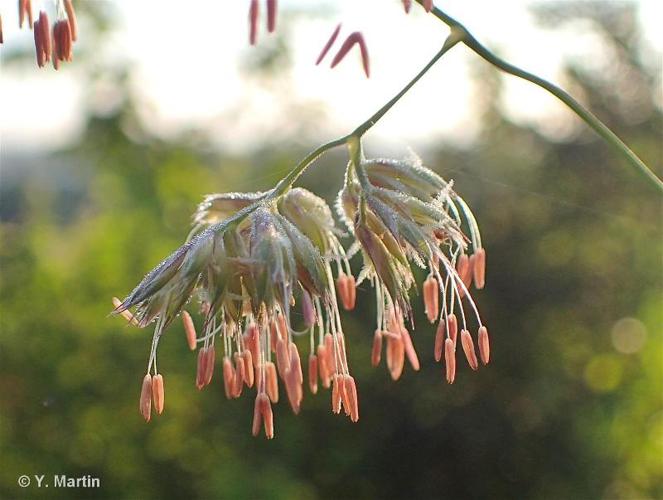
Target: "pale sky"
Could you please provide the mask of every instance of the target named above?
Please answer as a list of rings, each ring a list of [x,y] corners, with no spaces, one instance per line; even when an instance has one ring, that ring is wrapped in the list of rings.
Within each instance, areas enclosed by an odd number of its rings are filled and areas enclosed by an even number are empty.
[[[186,1],[118,0],[111,2],[120,15],[118,29],[98,57],[99,65],[127,58],[135,64],[131,85],[144,99],[140,112],[156,133],[167,137],[188,128],[201,128],[223,147],[237,151],[266,143],[297,128],[282,101],[286,80],[289,105],[313,111],[323,110],[314,135],[324,142],[350,131],[380,107],[412,77],[440,47],[447,33],[445,26],[416,5],[406,17],[398,0],[280,0],[282,17],[276,33],[268,36],[262,22],[258,46],[270,47],[287,28],[292,38],[292,73],[278,85],[246,77],[246,61],[257,54],[247,43],[247,0]],[[35,66],[3,68],[0,61],[0,134],[3,149],[43,150],[62,146],[75,139],[82,124],[81,103],[87,90],[82,88],[75,61],[57,73],[50,68],[39,70]],[[560,83],[559,61],[570,55],[589,58],[600,68],[598,41],[580,27],[552,32],[535,25],[526,7],[533,2],[522,0],[439,0],[435,3],[465,24],[483,42],[498,49],[504,58],[547,79]],[[457,46],[371,131],[371,137],[399,151],[441,139],[468,143],[474,131],[473,112],[477,96],[468,74],[468,60],[476,56]],[[508,78],[506,108],[512,119],[537,125],[548,133],[557,134],[578,125],[559,102],[531,84]],[[363,31],[371,56],[371,79],[365,79],[357,54],[352,53],[333,71],[328,64],[345,36],[356,30]],[[646,40],[659,53],[663,52],[663,0],[642,0],[638,3]],[[32,46],[32,32],[17,30],[16,0],[0,0],[6,47],[21,44]],[[318,54],[338,21],[344,23],[339,39],[323,64],[314,66]],[[44,6],[53,13],[52,0],[32,0],[35,11]],[[85,41],[87,26],[82,24],[79,37]],[[310,5],[319,5],[319,17]],[[7,48],[0,46],[0,59]]]

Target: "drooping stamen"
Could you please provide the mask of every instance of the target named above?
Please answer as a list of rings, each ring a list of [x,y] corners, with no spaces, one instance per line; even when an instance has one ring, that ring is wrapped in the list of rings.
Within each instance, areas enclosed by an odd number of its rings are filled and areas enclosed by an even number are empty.
[[[416,351],[414,347],[409,333],[407,329],[401,327],[401,336],[404,349],[406,355],[410,364],[415,371],[419,371],[420,365]]]
[[[64,5],[71,31],[71,39],[76,42],[77,39],[77,20],[76,16],[71,0],[64,0]]]
[[[347,404],[349,407],[349,415],[352,422],[357,422],[359,418],[358,399],[355,381],[353,377],[349,375],[344,375],[344,391],[346,395],[347,399]]]
[[[187,311],[183,310],[182,313],[182,319],[187,341],[189,347],[192,351],[196,349],[196,343],[197,335],[193,321],[191,316]]]
[[[273,416],[270,401],[265,393],[259,393],[256,398],[254,408],[254,414],[252,428],[252,432],[253,436],[257,436],[260,431],[261,423],[264,423],[265,434],[268,439],[272,439],[274,435]]]
[[[456,369],[455,348],[453,341],[449,338],[447,338],[444,343],[446,375],[446,379],[449,384],[451,384],[454,382]]]
[[[249,11],[249,40],[251,45],[255,45],[257,40],[257,32],[259,11],[259,7],[258,0],[251,0]]]
[[[204,384],[209,385],[212,379],[213,374],[215,365],[215,349],[213,344],[208,346],[206,354],[207,359],[205,363]]]
[[[316,394],[318,390],[318,358],[316,354],[310,354],[308,362],[308,380],[310,392],[313,394]]]
[[[331,63],[331,68],[333,68],[339,63],[340,63],[355,44],[359,45],[363,68],[367,78],[370,77],[370,61],[366,43],[361,32],[354,32],[348,36]]]
[[[486,326],[480,326],[478,333],[478,339],[479,351],[482,362],[485,365],[489,363],[490,357],[490,349],[488,332]]]
[[[224,383],[224,391],[227,399],[231,399],[233,395],[233,392],[235,380],[235,373],[233,368],[232,363],[228,357],[224,355],[222,366],[222,371]]]
[[[336,414],[340,413],[341,409],[342,398],[343,388],[343,377],[339,374],[333,374],[332,397],[332,411]]]
[[[412,4],[412,0],[402,0],[402,1],[406,15],[407,14],[410,12]]]
[[[278,339],[276,345],[276,360],[279,377],[284,380],[290,368],[290,361],[289,350],[288,345],[284,339]]]
[[[267,28],[269,33],[274,32],[276,26],[277,8],[277,0],[267,0]]]
[[[424,282],[423,287],[423,295],[425,310],[425,312],[430,323],[435,322],[439,311],[439,286],[436,278],[431,273]]]
[[[266,362],[265,365],[266,391],[268,395],[271,402],[277,403],[279,399],[278,382],[277,378],[276,367],[273,362]]]
[[[445,338],[445,333],[446,329],[445,326],[446,322],[444,318],[439,321],[436,331],[434,345],[434,358],[437,363],[441,360]]]
[[[339,23],[335,29],[327,42],[323,48],[315,64],[319,65],[326,55],[338,36],[341,28],[341,23]]]
[[[468,330],[464,329],[461,332],[461,341],[464,353],[470,366],[473,370],[478,370],[478,362],[472,338]]]
[[[45,58],[45,62],[49,62],[51,59],[52,44],[51,44],[49,20],[47,15],[45,11],[40,11],[39,20],[39,26],[40,36],[43,46],[43,50]]]
[[[232,394],[233,398],[239,398],[241,394],[243,388],[245,375],[244,372],[244,363],[242,358],[238,353],[234,353],[233,358],[235,363],[234,370],[235,368],[234,374],[232,390]]]
[[[244,341],[246,346],[249,350],[251,354],[254,368],[258,367],[260,360],[259,336],[260,332],[258,325],[254,323],[250,323],[248,327],[244,336]]]
[[[140,399],[139,404],[139,410],[146,422],[149,422],[151,418],[151,410],[152,388],[152,379],[151,374],[147,373],[144,378],[142,384]]]
[[[433,6],[433,0],[423,0],[423,6],[426,12],[430,12],[432,10]]]
[[[472,278],[472,269],[470,266],[470,258],[466,254],[462,253],[459,257],[456,265],[456,269],[459,276],[466,288],[469,288]],[[460,289],[459,293],[462,299],[464,294],[464,290]]]
[[[249,349],[244,349],[242,356],[244,364],[244,379],[246,384],[249,388],[253,387],[255,374],[254,370],[253,357]]]
[[[403,340],[400,338],[394,338],[388,335],[387,340],[387,364],[392,380],[398,380],[402,374],[404,366],[405,354],[405,350]]]
[[[457,340],[458,324],[457,319],[455,314],[450,314],[447,318],[447,330],[449,338],[453,341],[454,349],[456,348]]]
[[[480,248],[475,251],[474,257],[474,265],[473,272],[474,284],[477,289],[482,289],[485,284],[485,276],[486,256],[484,248]]]
[[[298,351],[294,342],[290,342],[290,367],[286,376],[286,390],[291,407],[294,413],[298,415],[303,395],[302,385],[303,383],[303,376],[300,358]]]
[[[354,276],[341,273],[336,281],[338,295],[340,296],[342,304],[345,310],[350,310],[354,309],[356,297],[355,281]]]
[[[155,409],[156,413],[160,415],[163,412],[165,399],[164,386],[163,378],[161,374],[157,374],[152,377],[152,395]]]
[[[198,352],[197,364],[196,381],[196,386],[199,391],[205,386],[205,381],[206,365],[208,358],[206,354],[208,348],[202,347]]]
[[[382,335],[380,330],[376,328],[374,335],[373,343],[372,347],[371,356],[371,363],[373,367],[377,367],[379,364],[381,359],[382,343]]]

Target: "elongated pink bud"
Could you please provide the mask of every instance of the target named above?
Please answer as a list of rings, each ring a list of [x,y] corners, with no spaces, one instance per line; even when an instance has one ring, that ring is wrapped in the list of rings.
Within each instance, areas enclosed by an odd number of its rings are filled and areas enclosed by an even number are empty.
[[[202,347],[198,352],[197,366],[196,381],[196,386],[200,391],[205,385],[205,375],[207,370],[206,366],[208,359],[207,352],[207,348]]]
[[[445,325],[446,322],[444,318],[439,321],[436,331],[434,345],[434,358],[436,362],[440,361],[442,357],[442,353],[445,339],[445,334],[446,330]]]
[[[464,353],[470,366],[473,370],[478,370],[478,361],[477,359],[473,341],[469,331],[463,329],[461,332],[461,341]]]
[[[164,386],[163,378],[161,374],[156,374],[152,379],[152,395],[155,409],[156,413],[160,415],[163,412],[165,399]]]
[[[214,345],[209,345],[207,349],[207,354],[206,352],[207,359],[205,365],[205,377],[204,379],[205,385],[209,385],[212,379],[213,374],[215,366],[215,350]]]
[[[430,323],[435,322],[439,311],[439,288],[437,279],[430,274],[423,284],[423,293],[425,312]]]
[[[140,412],[147,423],[151,418],[151,410],[152,388],[152,377],[148,374],[146,374],[143,380],[142,384],[139,407]]]
[[[356,43],[359,47],[363,68],[367,78],[370,77],[370,63],[369,56],[365,40],[364,39],[362,33],[358,32],[354,32],[348,36],[336,55],[331,64],[332,69],[343,60],[343,59]]]
[[[222,365],[222,371],[224,383],[224,391],[227,399],[231,399],[233,395],[234,384],[235,380],[235,373],[233,368],[232,363],[228,357],[224,355]]]
[[[449,338],[453,341],[454,349],[456,348],[457,340],[458,325],[457,320],[455,314],[450,314],[447,318],[447,329]]]
[[[343,377],[339,374],[333,374],[332,397],[332,411],[336,414],[340,413],[341,409],[342,398],[343,388]]]
[[[277,0],[267,0],[267,24],[268,32],[273,33],[276,27],[277,10]]]
[[[331,36],[323,48],[315,64],[319,65],[326,55],[338,36],[341,28],[340,22],[336,27]]]
[[[490,357],[490,349],[488,332],[486,326],[480,326],[478,334],[478,339],[479,351],[482,362],[485,365],[489,363]]]
[[[257,32],[259,12],[259,7],[258,0],[251,0],[249,11],[249,40],[251,45],[255,45],[257,40]]]
[[[277,377],[276,368],[273,362],[266,362],[265,365],[266,389],[269,398],[273,403],[277,403],[279,399],[278,382]]]
[[[401,336],[404,348],[404,350],[410,364],[415,371],[419,371],[420,365],[416,351],[414,347],[409,333],[407,329],[403,328],[401,331]]]
[[[373,343],[372,347],[371,356],[371,363],[373,367],[377,367],[379,364],[381,359],[382,343],[382,335],[380,330],[376,328],[374,335]]]
[[[446,379],[449,384],[454,383],[456,368],[455,351],[455,347],[451,339],[447,338],[444,343],[446,375]]]
[[[308,379],[310,392],[313,394],[316,394],[318,390],[318,358],[316,354],[310,354],[308,362]]]
[[[249,388],[253,387],[255,374],[254,370],[253,357],[249,349],[245,349],[242,355],[242,357],[244,364],[244,380],[246,384]]]
[[[423,0],[423,6],[426,12],[430,12],[432,10],[433,6],[433,0]]]
[[[350,418],[352,422],[357,422],[359,418],[358,399],[357,391],[355,381],[353,377],[349,375],[344,375],[344,387],[349,407],[350,414]]]
[[[76,42],[77,36],[78,31],[77,24],[77,20],[73,5],[71,0],[64,0],[64,4],[71,31],[71,39]]]
[[[304,322],[306,328],[311,328],[315,324],[316,320],[316,312],[310,294],[306,290],[302,290],[302,310]]]
[[[412,0],[402,0],[402,1],[406,15],[407,14],[410,12],[412,4]]]
[[[485,284],[485,276],[486,256],[485,251],[482,247],[475,251],[474,257],[475,257],[473,270],[474,284],[477,289],[482,289]]]
[[[192,351],[196,349],[196,343],[197,335],[193,321],[189,313],[183,310],[182,313],[182,319],[187,341],[189,347]]]

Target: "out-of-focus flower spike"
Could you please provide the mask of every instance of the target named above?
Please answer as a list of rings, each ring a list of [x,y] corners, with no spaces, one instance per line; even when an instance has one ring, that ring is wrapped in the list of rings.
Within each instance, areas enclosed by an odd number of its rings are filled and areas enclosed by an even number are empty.
[[[371,363],[373,367],[377,367],[379,364],[381,359],[382,343],[382,334],[380,330],[376,328],[374,335],[371,354]]]
[[[77,41],[78,28],[77,25],[77,20],[73,5],[71,0],[64,0],[64,5],[71,31],[71,37],[72,41]]]
[[[412,6],[412,0],[402,0],[402,3],[406,14],[409,14],[410,11]]]
[[[137,326],[139,325],[138,321],[130,311],[124,310],[119,314],[129,323],[133,326]],[[116,297],[112,297],[112,303],[115,309],[119,308],[122,303],[120,299]]]
[[[478,361],[477,359],[473,341],[469,331],[463,329],[461,332],[461,341],[463,349],[469,365],[474,370],[478,370]]]
[[[151,374],[147,373],[144,378],[142,384],[139,406],[139,410],[146,422],[149,422],[151,418],[151,411],[152,389],[152,379]]]
[[[163,378],[161,374],[157,374],[152,377],[152,395],[155,409],[156,413],[160,415],[163,412],[165,399],[164,386]]]
[[[192,351],[196,349],[196,342],[197,336],[194,323],[190,314],[186,311],[182,311],[182,319],[187,341],[189,347]]]
[[[316,354],[310,354],[308,362],[308,380],[310,392],[313,394],[316,394],[318,390],[318,358]]]
[[[353,377],[349,375],[344,375],[344,387],[347,398],[349,409],[350,414],[350,418],[352,422],[357,422],[359,418],[358,399],[357,391],[355,381]]]
[[[258,0],[251,0],[249,11],[249,40],[251,45],[255,45],[257,41],[257,34],[259,11],[259,5]]]
[[[246,384],[249,388],[253,387],[255,374],[254,370],[253,357],[249,349],[245,349],[243,352],[242,357],[244,365],[244,379]]]
[[[434,358],[437,363],[441,360],[444,346],[446,329],[445,326],[445,320],[444,318],[439,321],[436,331],[434,345]]]
[[[267,28],[269,33],[274,32],[276,27],[277,11],[278,10],[277,5],[277,0],[267,0],[266,5],[267,3]]]
[[[426,315],[430,323],[435,322],[439,311],[439,292],[438,281],[433,275],[429,275],[423,285],[423,294],[425,310]]]
[[[446,379],[449,384],[451,384],[454,382],[456,369],[455,348],[453,341],[449,338],[447,338],[444,343],[445,360],[446,374]]]
[[[370,76],[370,61],[367,47],[362,33],[357,31],[350,34],[346,39],[331,63],[331,68],[333,68],[343,60],[343,59],[356,43],[359,47],[364,71],[368,79]]]
[[[277,403],[279,399],[278,382],[277,377],[276,368],[273,362],[266,362],[265,365],[266,391],[272,403]]]
[[[478,334],[478,341],[480,357],[484,365],[488,365],[490,358],[490,348],[488,332],[486,326],[480,326]]]
[[[403,328],[401,330],[401,336],[404,348],[404,350],[410,364],[415,371],[420,371],[420,365],[418,357],[415,349],[412,342],[411,337],[407,329]]]
[[[224,384],[224,391],[227,399],[231,399],[233,396],[233,392],[235,381],[235,373],[233,368],[232,363],[228,357],[224,355],[223,360],[222,369]]]
[[[431,11],[433,8],[433,0],[423,0],[423,6],[426,12],[431,12]]]
[[[338,36],[341,28],[341,22],[336,27],[329,39],[323,48],[317,59],[315,65],[319,65],[326,55]]]
[[[485,276],[486,256],[484,248],[480,248],[475,251],[474,258],[475,256],[474,263],[473,272],[474,284],[477,289],[482,289],[485,284]]]

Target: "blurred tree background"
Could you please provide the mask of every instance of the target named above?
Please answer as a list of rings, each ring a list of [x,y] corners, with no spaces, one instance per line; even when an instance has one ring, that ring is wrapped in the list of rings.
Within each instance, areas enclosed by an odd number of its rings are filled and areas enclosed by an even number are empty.
[[[20,164],[21,159],[4,158],[0,197],[0,497],[99,498],[577,498],[634,499],[663,498],[663,448],[662,229],[660,196],[585,127],[558,140],[509,121],[501,110],[502,77],[479,61],[475,68],[481,106],[481,134],[469,150],[439,143],[424,161],[454,183],[478,216],[488,254],[487,288],[476,297],[492,333],[493,361],[475,375],[462,362],[455,385],[445,384],[442,366],[432,361],[433,327],[426,324],[420,305],[413,339],[423,363],[418,375],[409,370],[394,384],[384,368],[370,369],[369,356],[374,310],[372,290],[361,287],[358,310],[344,317],[350,359],[358,384],[362,417],[357,425],[331,414],[328,392],[305,397],[301,414],[295,418],[282,400],[275,408],[276,438],[270,442],[250,435],[253,398],[226,401],[218,370],[212,385],[200,393],[194,386],[196,356],[189,352],[179,323],[163,338],[160,360],[166,383],[166,412],[146,425],[138,413],[138,397],[152,333],[127,327],[120,319],[108,317],[111,296],[126,293],[186,236],[192,210],[207,191],[262,190],[270,187],[314,144],[269,146],[248,156],[232,156],[214,149],[201,134],[191,132],[168,142],[153,137],[137,116],[135,100],[126,84],[126,68],[101,69],[83,56],[92,88],[100,82],[114,89],[116,103],[111,111],[90,109],[84,134],[76,145],[37,159],[34,169]],[[539,6],[537,16],[550,26],[586,21],[600,37],[611,64],[599,71],[583,60],[568,60],[565,84],[658,172],[662,171],[660,57],[643,48],[632,5],[621,3],[602,11],[564,4]],[[341,181],[345,158],[340,152],[325,157],[303,177],[302,184],[332,202]],[[41,491],[16,487],[19,474],[56,474],[99,476],[102,488]],[[258,65],[268,69],[278,55],[270,54]]]

